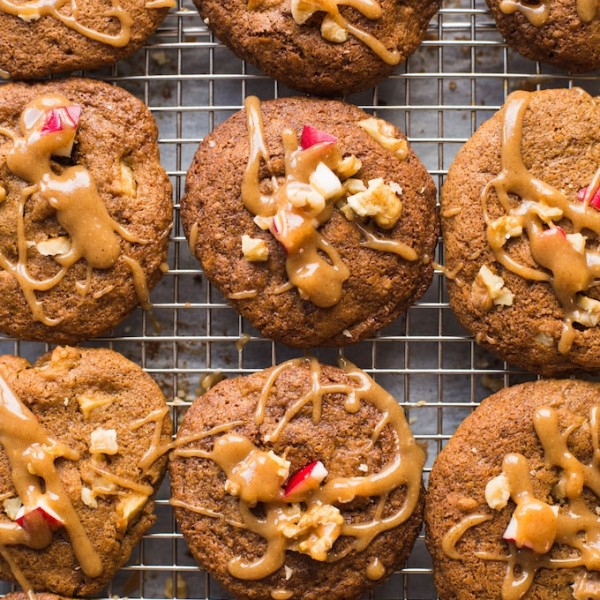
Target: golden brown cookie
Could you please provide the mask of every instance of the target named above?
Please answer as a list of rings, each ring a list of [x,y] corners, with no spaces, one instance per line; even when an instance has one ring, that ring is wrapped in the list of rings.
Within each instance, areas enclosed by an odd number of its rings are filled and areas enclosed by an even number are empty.
[[[270,76],[297,90],[320,95],[343,95],[372,87],[389,75],[397,64],[405,62],[423,40],[430,20],[441,4],[440,0],[362,0],[345,7],[345,2],[313,2],[305,0],[284,0],[278,3],[271,0],[194,0],[201,16],[218,37],[241,58],[257,66]]]
[[[555,89],[531,93],[518,91],[509,96],[503,109],[481,127],[460,151],[451,167],[442,191],[441,210],[450,303],[459,320],[481,344],[515,365],[544,374],[557,374],[583,369],[597,369],[600,365],[600,292],[598,287],[600,224],[600,109],[596,100],[580,89]]]
[[[243,316],[268,337],[296,347],[339,346],[361,340],[393,321],[424,293],[432,279],[432,260],[438,233],[434,183],[397,128],[351,105],[331,100],[289,98],[261,103],[250,97],[246,109],[227,120],[202,142],[189,169],[181,210],[182,223],[191,248],[202,264],[206,275]]]
[[[5,78],[30,79],[67,71],[97,68],[110,65],[132,54],[142,46],[158,27],[174,2],[167,0],[65,0],[49,0],[45,2],[26,2],[18,0],[0,0],[0,76]]]
[[[126,560],[147,529],[154,523],[153,496],[164,474],[166,463],[165,451],[170,443],[171,425],[168,408],[158,385],[137,366],[112,350],[59,347],[31,365],[24,359],[13,356],[0,356],[0,578],[18,582],[24,590],[48,591],[67,596],[89,595],[100,592]]]
[[[345,369],[323,366],[312,359],[297,359],[246,377],[222,381],[191,406],[179,431],[170,466],[174,504],[178,521],[194,557],[240,600],[267,600],[287,598],[354,600],[385,579],[406,559],[420,529],[422,504],[421,473],[426,455],[413,438],[401,408],[392,397],[355,366],[347,365]]]
[[[598,588],[597,562],[600,558],[597,540],[600,533],[600,521],[597,508],[600,501],[599,465],[600,384],[575,380],[541,380],[504,389],[485,400],[461,425],[435,462],[430,477],[426,505],[426,541],[433,558],[435,583],[441,600],[505,600],[512,597],[533,600],[570,600],[594,597]]]
[[[596,0],[487,0],[500,31],[509,45],[528,58],[549,63],[574,72],[589,71],[600,68],[600,14]]]
[[[127,92],[102,82],[82,79],[66,79],[61,81],[33,84],[16,83],[0,86],[0,297],[0,330],[15,337],[63,343],[77,341],[98,335],[117,325],[138,305],[149,306],[148,294],[166,269],[166,253],[172,217],[171,185],[159,161],[156,125],[146,106]]]

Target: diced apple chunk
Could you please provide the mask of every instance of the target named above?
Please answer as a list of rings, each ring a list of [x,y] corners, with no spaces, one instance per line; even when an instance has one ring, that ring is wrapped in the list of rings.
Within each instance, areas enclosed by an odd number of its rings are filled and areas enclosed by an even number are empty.
[[[108,429],[98,428],[91,432],[90,454],[104,454],[113,455],[117,454],[119,449],[117,441],[117,433],[115,429]]]
[[[312,187],[326,200],[334,198],[342,194],[343,188],[340,180],[334,172],[322,162],[320,162],[313,173],[309,176],[309,181]]]

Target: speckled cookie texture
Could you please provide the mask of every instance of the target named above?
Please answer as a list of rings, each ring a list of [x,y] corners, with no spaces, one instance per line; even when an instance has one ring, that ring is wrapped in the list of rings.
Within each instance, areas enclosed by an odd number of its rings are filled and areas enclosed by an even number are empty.
[[[71,538],[78,527],[61,526],[54,528],[48,545],[37,549],[22,545],[3,545],[0,563],[0,578],[12,581],[16,580],[7,559],[19,569],[18,579],[37,591],[49,591],[69,597],[99,593],[129,556],[143,535],[155,521],[153,496],[164,474],[166,458],[159,448],[166,448],[171,439],[171,422],[164,396],[154,381],[137,366],[118,353],[107,349],[85,349],[69,347],[58,347],[31,365],[23,358],[8,356],[0,357],[0,375],[11,391],[2,388],[3,399],[10,404],[10,392],[31,412],[56,449],[63,448],[54,458],[54,471],[61,482],[54,481],[54,475],[42,478],[49,466],[33,468],[40,476],[36,481],[43,482],[53,494],[61,485],[85,533],[83,537]],[[0,507],[0,521],[6,528],[14,526],[15,512],[19,504],[15,478],[29,458],[26,449],[19,456],[10,458],[5,448],[0,446],[0,496],[4,499]],[[92,554],[100,560],[100,574],[92,576],[86,573],[85,561],[92,560]],[[58,515],[69,523],[70,514],[61,499]],[[33,452],[39,434],[31,432],[29,452]],[[37,536],[36,529],[28,529],[34,542]],[[92,551],[85,551],[87,543],[91,543]]]
[[[178,521],[194,557],[239,600],[285,598],[355,600],[389,576],[406,559],[420,529],[423,498],[420,475],[425,453],[415,444],[407,425],[399,426],[397,415],[388,414],[383,429],[381,406],[359,391],[360,409],[350,410],[348,392],[369,387],[355,368],[352,373],[306,360],[289,362],[249,376],[222,381],[192,404],[177,435],[177,447],[170,461],[174,507]],[[244,484],[236,490],[236,470],[250,485],[255,479],[263,491],[272,480],[264,471],[257,480],[255,471],[274,457],[288,462],[289,480],[284,484],[285,473],[276,483],[275,498],[241,501],[250,495]],[[303,496],[276,496],[285,488],[287,494],[295,475],[318,460],[327,471],[324,479]],[[243,443],[236,441],[240,450],[226,472],[210,457],[217,447],[222,451],[235,435],[249,441],[257,456],[253,463],[241,450]],[[324,498],[336,488],[340,495],[348,484],[357,488],[368,480],[381,482],[375,496],[346,494],[344,501],[328,504]],[[332,532],[331,511],[340,515],[344,524],[341,536],[332,538],[334,546],[317,558],[309,553],[316,550]],[[285,524],[307,526],[295,539],[282,537],[280,528],[267,544],[268,528]],[[407,475],[406,483],[384,491],[399,466]],[[314,517],[312,524],[297,520],[300,513],[308,520],[320,504],[325,518]],[[262,396],[266,401],[263,421],[257,422],[255,415]],[[389,523],[376,534],[374,523],[382,518]],[[360,532],[366,533],[364,548],[359,545]],[[402,520],[395,518],[404,511]]]
[[[504,389],[485,400],[461,425],[436,460],[430,476],[426,506],[426,541],[433,558],[435,583],[441,600],[498,600],[515,597],[531,600],[569,600],[592,597],[597,575],[585,559],[577,565],[577,559],[585,554],[589,559],[596,551],[590,549],[597,526],[598,487],[588,477],[598,461],[598,410],[600,406],[600,386],[596,383],[573,380],[541,380]],[[558,514],[558,530],[554,543],[545,554],[542,549],[517,548],[514,541],[504,540],[503,535],[511,539],[515,533],[505,534],[512,520],[519,522],[527,511],[516,511],[517,502],[524,503],[535,498],[540,520],[531,519],[530,537],[536,531],[540,540],[552,539],[552,516],[545,522],[541,515],[544,511]],[[528,482],[509,496],[503,495],[508,484],[506,477],[512,464],[515,480]],[[590,529],[582,525],[571,528],[579,514],[589,516]],[[560,565],[550,562],[568,557],[573,558],[572,565]],[[569,477],[585,483],[569,487],[566,482]],[[553,448],[569,459],[561,462]],[[487,500],[501,503],[492,509]],[[516,582],[511,586],[511,568]],[[443,549],[444,537],[450,554]],[[581,533],[570,538],[568,531]],[[514,565],[509,566],[509,554]]]
[[[118,0],[113,3],[106,0],[91,0],[62,2],[50,0],[38,11],[26,2],[3,0],[0,4],[0,75],[5,78],[28,79],[41,77],[56,73],[109,66],[129,56],[139,49],[158,27],[168,12],[167,7],[150,8],[145,0]],[[98,35],[106,36],[105,40],[97,40]],[[39,18],[31,16],[39,13],[43,15]],[[72,17],[76,9],[77,15]]]
[[[594,70],[600,68],[600,51],[598,44],[600,37],[600,20],[595,6],[589,18],[580,16],[580,5],[594,3],[583,0],[541,0],[534,2],[523,0],[486,0],[496,21],[497,26],[509,45],[528,58],[552,64],[567,70],[578,72]],[[505,12],[501,10],[501,5],[511,9]]]
[[[477,341],[510,363],[546,375],[598,368],[600,352],[597,276],[594,266],[599,237],[597,200],[584,200],[584,193],[594,182],[600,160],[600,110],[596,99],[579,89],[556,89],[530,93],[518,92],[509,97],[506,106],[482,126],[460,151],[451,167],[441,195],[441,210],[449,291],[451,306],[459,320],[475,337]]]
[[[403,62],[413,53],[425,36],[428,23],[441,4],[439,0],[382,0],[378,3],[355,3],[352,7],[342,6],[343,2],[322,2],[310,3],[303,0],[260,1],[234,0],[194,0],[200,13],[214,33],[241,58],[257,66],[270,76],[297,90],[320,95],[342,95],[371,87],[392,73],[395,65],[387,63],[366,44],[351,33],[345,35],[346,41],[336,43],[325,39],[321,33],[324,22],[332,17],[327,12],[333,11],[348,23],[374,38],[389,52],[397,51],[396,61]],[[364,13],[373,14],[373,4],[381,9],[379,18],[367,18]]]
[[[436,193],[432,180],[397,128],[376,120],[376,126],[389,127],[387,142],[403,146],[401,158],[357,124],[370,116],[358,108],[338,101],[300,98],[261,102],[265,141],[271,172],[262,160],[258,176],[262,192],[273,196],[272,176],[276,177],[279,188],[285,183],[286,164],[282,136],[285,130],[293,132],[294,139],[300,139],[306,124],[336,138],[336,146],[344,158],[360,160],[360,170],[345,181],[358,180],[365,189],[369,182],[381,179],[386,189],[392,185],[393,202],[401,202],[401,215],[393,227],[384,230],[371,219],[349,215],[345,192],[320,215],[319,234],[337,255],[341,269],[348,268],[348,278],[342,283],[340,301],[325,307],[302,297],[297,288],[288,289],[290,266],[284,247],[269,230],[262,230],[242,200],[242,186],[249,159],[250,146],[245,109],[218,126],[201,144],[187,175],[186,192],[181,202],[181,219],[193,252],[201,262],[206,275],[241,314],[266,336],[296,347],[339,346],[363,339],[393,321],[424,293],[431,282],[433,255],[438,233],[435,199]],[[365,227],[378,238],[410,247],[410,261],[395,253],[365,247]],[[268,258],[262,262],[248,260],[241,249],[244,234],[266,245]],[[337,272],[321,279],[315,287],[325,286]]]
[[[70,343],[99,335],[120,323],[138,304],[149,305],[148,292],[158,281],[166,268],[166,253],[172,218],[171,184],[159,161],[156,124],[146,106],[126,91],[102,82],[83,79],[66,79],[61,81],[35,84],[16,83],[0,86],[0,294],[3,299],[0,308],[0,330],[13,337],[61,343]],[[43,142],[62,133],[38,132],[39,121],[28,135],[31,142],[23,172],[12,163],[27,139],[20,120],[27,106],[49,97],[72,106],[78,121],[72,148],[61,156],[45,150],[46,175],[31,169],[31,165],[42,164],[42,158],[33,158],[35,136],[39,135]],[[56,113],[49,108],[40,120],[65,113],[61,107]],[[42,127],[51,128],[57,122],[47,121]],[[73,265],[73,251],[80,255]]]

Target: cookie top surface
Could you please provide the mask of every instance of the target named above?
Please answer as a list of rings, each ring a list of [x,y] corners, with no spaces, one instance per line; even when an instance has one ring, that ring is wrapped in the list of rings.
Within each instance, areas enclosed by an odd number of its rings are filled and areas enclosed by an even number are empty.
[[[170,7],[176,4],[168,0],[82,0],[51,0],[44,2],[27,2],[23,0],[0,0],[0,76],[5,78],[26,79],[41,77],[56,73],[85,69],[92,69],[113,64],[138,50],[154,32],[165,17]]]
[[[596,508],[600,499],[600,487],[597,476],[600,459],[598,444],[600,409],[600,384],[575,380],[544,380],[506,388],[487,399],[461,425],[435,462],[430,477],[426,509],[427,544],[434,560],[434,575],[440,599],[461,600],[489,599],[566,600],[593,597],[597,584],[596,567],[600,554],[595,542],[600,532]]]
[[[181,219],[193,253],[199,258],[207,276],[246,318],[267,336],[298,347],[339,346],[360,340],[392,321],[425,292],[432,278],[432,260],[437,237],[434,182],[395,127],[345,103],[296,97],[260,103],[253,97],[246,103],[250,108],[232,116],[203,141],[188,172],[185,195],[181,202]]]
[[[397,64],[405,61],[414,51],[424,38],[429,21],[442,3],[438,0],[360,0],[343,7],[344,2],[310,2],[302,0],[194,0],[200,13],[214,33],[241,58],[257,66],[270,76],[295,89],[319,95],[342,95],[371,87],[389,75]]]
[[[516,92],[509,97],[503,109],[481,127],[460,151],[450,170],[442,192],[441,210],[451,306],[463,325],[473,333],[478,341],[508,361],[532,371],[549,374],[600,367],[600,296],[597,289],[600,224],[598,197],[600,153],[600,109],[595,99],[580,89]]]
[[[159,161],[156,124],[144,104],[124,90],[96,81],[80,79],[68,79],[44,84],[7,84],[0,87],[0,294],[3,299],[0,308],[0,330],[15,337],[63,343],[93,337],[118,324],[139,304],[149,305],[148,292],[157,282],[166,266],[166,253],[172,217],[171,185]]]
[[[541,0],[534,2],[523,0],[486,0],[496,20],[498,28],[510,46],[528,58],[556,65],[567,70],[578,72],[594,70],[600,68],[600,13],[596,0]]]
[[[13,356],[0,357],[0,540],[1,547],[0,578],[20,583],[23,589],[49,591],[68,597],[100,593],[154,521],[152,497],[164,474],[166,459],[161,449],[170,443],[171,423],[164,397],[155,382],[137,366],[117,353],[106,349],[82,349],[59,347],[31,365],[24,359]]]
[[[221,382],[191,406],[180,429],[170,464],[173,498],[177,518],[193,555],[239,599],[318,598],[324,594],[333,599],[353,600],[387,576],[406,558],[421,526],[421,472],[425,457],[422,449],[414,441],[399,404],[363,372],[349,364],[346,370],[320,365],[313,359],[297,359],[255,374]]]

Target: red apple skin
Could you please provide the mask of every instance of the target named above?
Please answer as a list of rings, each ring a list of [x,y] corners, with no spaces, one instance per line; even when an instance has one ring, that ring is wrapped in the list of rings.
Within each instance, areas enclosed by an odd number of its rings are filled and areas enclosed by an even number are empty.
[[[318,488],[320,484],[327,475],[327,471],[321,461],[314,461],[301,469],[292,476],[285,487],[284,494],[284,499],[289,502],[295,502],[304,500],[307,494]]]
[[[309,125],[304,125],[301,135],[301,146],[304,150],[316,144],[324,142],[333,143],[337,141],[337,137]]]
[[[600,210],[600,187],[594,194],[594,195],[588,204],[597,210]],[[583,202],[585,198],[587,191],[588,187],[587,186],[578,191],[577,197],[578,199]]]

